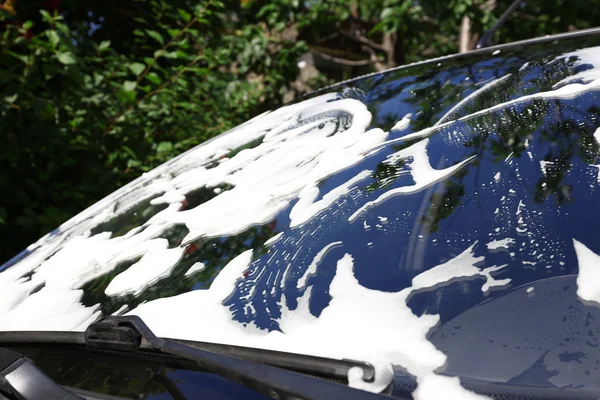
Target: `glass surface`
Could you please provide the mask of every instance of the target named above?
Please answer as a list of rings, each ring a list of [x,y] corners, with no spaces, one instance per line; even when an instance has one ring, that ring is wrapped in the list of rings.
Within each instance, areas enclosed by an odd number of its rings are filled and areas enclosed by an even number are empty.
[[[93,392],[135,399],[191,399],[200,398],[220,400],[232,399],[243,399],[256,400],[269,398],[236,383],[211,373],[170,368],[130,358],[122,358],[101,354],[91,354],[85,350],[79,351],[57,348],[51,349],[19,349],[29,357],[52,379],[59,384]]]
[[[560,97],[527,96],[556,90],[572,82],[588,83],[596,66],[581,57],[600,52],[596,35],[553,43],[507,49],[498,54],[478,55],[425,63],[352,81],[327,90],[341,99],[354,99],[365,105],[373,117],[369,127],[391,131],[384,144],[346,168],[320,180],[314,204],[367,169],[369,174],[301,225],[291,226],[291,211],[298,203],[298,193],[266,223],[252,223],[234,234],[190,236],[192,224],[197,230],[202,221],[168,224],[150,237],[167,239],[169,248],[185,248],[181,258],[166,276],[161,276],[136,291],[116,295],[106,294],[109,284],[142,258],[143,253],[115,265],[111,270],[72,288],[84,290],[79,303],[89,308],[98,305],[102,315],[127,312],[146,302],[208,288],[225,265],[247,250],[253,250],[251,263],[223,303],[237,323],[271,331],[280,330],[282,301],[293,311],[310,285],[309,311],[318,318],[332,300],[329,290],[336,273],[336,263],[347,253],[353,254],[355,278],[362,287],[385,292],[398,292],[411,286],[415,277],[470,250],[480,271],[489,267],[494,280],[511,282],[481,290],[486,278],[480,274],[458,277],[412,292],[406,302],[415,315],[439,314],[440,322],[426,337],[449,358],[436,372],[515,385],[563,388],[600,388],[598,341],[600,314],[599,305],[580,300],[577,294],[578,259],[574,247],[574,239],[600,255],[600,237],[596,234],[600,221],[600,136],[595,137],[600,111],[599,90]],[[91,226],[89,221],[100,213],[68,223],[31,248],[25,256],[7,264],[0,275],[18,271],[12,279],[22,283],[36,275],[36,268],[74,238],[89,230],[93,235],[111,231],[112,237],[131,237],[151,228],[153,218],[168,210],[167,205],[150,202],[163,194],[147,189],[162,176],[142,178],[119,195],[111,217]],[[392,190],[415,185],[414,157],[390,157],[421,142],[422,138],[401,139],[438,124],[428,137],[426,152],[431,167],[440,170],[464,163],[457,171],[416,191],[390,197],[352,219],[357,210]],[[233,190],[236,185],[226,179],[188,191],[178,211],[192,210]],[[306,131],[331,129],[330,137],[351,129],[353,114],[328,112],[290,127],[312,126]],[[266,143],[265,133],[216,156],[202,166],[208,171]],[[327,247],[313,274],[305,274],[314,259]],[[409,113],[411,121],[405,129],[391,129]],[[188,164],[178,169],[172,180],[199,165]],[[205,268],[188,274],[197,261]],[[197,309],[192,315],[202,321],[204,311]]]

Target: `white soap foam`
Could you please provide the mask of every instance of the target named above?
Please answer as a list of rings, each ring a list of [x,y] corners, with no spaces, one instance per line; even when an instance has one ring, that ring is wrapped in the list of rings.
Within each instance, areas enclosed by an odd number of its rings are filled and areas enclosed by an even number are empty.
[[[401,131],[405,130],[409,127],[411,120],[412,116],[413,115],[409,113],[404,116],[401,120],[397,122],[391,130],[394,131]]]
[[[567,59],[576,58],[575,66],[586,64],[590,64],[595,67],[600,65],[600,55],[599,57],[600,47],[592,47],[590,48],[586,48],[563,54],[554,61],[555,62],[559,59]],[[563,79],[555,84],[554,87],[555,87],[577,81],[582,81],[587,82],[599,79],[600,77],[600,70],[597,68],[590,68]]]
[[[193,264],[184,275],[185,276],[189,276],[197,272],[200,272],[204,270],[206,265],[201,262],[197,262]]]
[[[470,101],[483,93],[488,91],[509,78],[512,74],[507,74],[500,78],[492,80],[480,88],[471,93],[464,98],[453,106],[449,111],[444,114],[434,126],[442,126],[443,123],[447,123],[450,119],[449,117],[463,106]]]
[[[593,301],[600,303],[600,256],[591,250],[582,243],[574,239],[573,240],[574,246],[578,262],[579,270],[576,282],[577,282],[577,294],[582,300]]]
[[[487,279],[482,289],[485,293],[491,286],[502,286],[509,283],[511,279],[506,279],[499,281],[495,280],[490,274],[507,266],[506,265],[489,267],[483,270],[475,266],[484,260],[484,256],[474,257],[473,250],[477,243],[477,241],[460,254],[447,262],[423,272],[417,276],[412,281],[412,288],[415,289],[429,288],[438,285],[451,283],[455,279],[476,276],[481,276]]]
[[[353,186],[371,176],[372,171],[366,170],[361,172],[343,184],[330,191],[320,200],[316,202],[314,201],[318,196],[320,190],[316,187],[306,187],[299,195],[299,199],[290,212],[291,227],[297,226],[309,220],[320,212],[328,208],[336,200],[350,191]]]
[[[449,400],[476,400],[491,399],[489,397],[466,391],[461,385],[458,377],[450,377],[437,375],[433,373],[429,373],[422,378],[422,382],[413,394],[414,400],[440,399]]]
[[[494,250],[501,249],[507,249],[511,246],[515,244],[515,240],[512,238],[505,238],[503,239],[497,239],[490,242],[486,244],[487,248],[492,251]]]
[[[30,281],[25,283],[17,282],[0,283],[0,315],[3,315],[17,307],[20,304],[27,298],[35,287],[34,283]]]
[[[164,230],[177,223],[185,223],[190,231],[183,244],[202,236],[211,237],[236,234],[253,225],[267,223],[303,191],[315,190],[321,180],[362,160],[366,153],[385,140],[388,133],[378,129],[365,132],[371,121],[371,115],[364,104],[354,99],[337,99],[336,93],[321,96],[267,113],[172,160],[141,177],[92,206],[60,227],[61,234],[55,237],[48,235],[30,247],[34,253],[0,275],[0,282],[13,283],[23,275],[33,272],[31,279],[38,285],[60,288],[74,289],[112,270],[121,262],[141,257],[140,261],[116,277],[107,288],[107,294],[116,296],[138,292],[170,273],[182,250],[168,250],[164,244],[154,239]],[[147,198],[152,204],[169,203],[168,208],[154,215],[143,227],[136,227],[124,236],[111,239],[109,232],[90,236],[89,230],[100,222],[114,217]],[[221,184],[229,184],[235,187],[190,210],[179,212],[187,192],[202,187],[213,187]],[[307,209],[295,208],[298,219],[291,220],[293,226],[309,219],[347,191],[343,187],[332,190],[320,201],[307,205]],[[342,131],[336,133],[336,122],[331,113],[345,113],[353,122]],[[243,150],[231,157],[224,157],[233,149],[264,137],[257,147]],[[216,167],[208,168],[209,163],[219,161]]]
[[[283,232],[281,232],[277,234],[269,239],[265,242],[265,246],[269,246],[277,242],[282,238],[283,234]]]
[[[105,290],[105,294],[112,296],[122,296],[126,294],[138,294],[146,288],[162,278],[169,276],[183,255],[185,248],[179,247],[168,249],[168,243],[167,239],[153,239],[152,241],[155,245],[145,253],[143,257],[136,263],[132,265],[127,269],[114,277]]]
[[[413,161],[409,164],[415,184],[413,185],[391,189],[382,194],[375,200],[367,202],[347,219],[351,222],[355,221],[361,214],[365,213],[368,209],[381,203],[392,197],[399,195],[415,193],[444,179],[450,176],[473,160],[475,155],[453,166],[440,170],[433,168],[430,163],[426,150],[429,139],[424,139],[402,150],[393,154],[386,161],[392,163],[396,160],[412,157]]]
[[[317,267],[323,258],[327,253],[331,249],[337,245],[343,243],[338,241],[339,242],[333,242],[326,246],[316,254],[313,260],[306,270],[304,274],[298,279],[297,286],[298,289],[302,289],[305,288],[308,278],[314,275],[316,272]]]
[[[363,104],[353,99],[336,100],[338,94],[332,93],[264,114],[219,137],[176,158],[148,173],[102,200],[61,226],[59,230],[70,234],[47,235],[28,249],[35,252],[0,275],[0,285],[15,294],[15,301],[4,306],[0,329],[38,324],[30,329],[83,329],[100,314],[94,307],[85,307],[80,304],[81,292],[73,289],[114,269],[118,263],[141,256],[134,274],[120,273],[106,290],[113,296],[139,291],[170,273],[180,254],[178,249],[167,249],[152,238],[174,223],[185,223],[191,231],[185,241],[190,241],[202,236],[206,237],[236,234],[255,224],[267,223],[302,192],[312,194],[323,179],[358,162],[384,142],[388,134],[378,129],[365,132],[371,121],[371,115]],[[393,189],[357,211],[350,219],[355,218],[368,208],[394,195],[417,191],[449,176],[472,159],[443,170],[436,170],[430,166],[426,150],[426,139],[401,151],[403,157],[414,156],[411,172],[416,184],[407,188]],[[151,199],[153,204],[166,203],[171,205],[147,222],[143,231],[140,226],[121,238],[110,238],[110,234],[89,235],[90,228],[129,209],[140,201]],[[600,87],[600,81],[596,79],[587,84],[572,83],[555,90],[521,97],[461,118],[466,119],[537,98],[570,98]],[[213,187],[221,184],[234,185],[233,189],[220,193],[218,197],[191,210],[178,212],[185,196],[189,191],[202,187]],[[215,284],[225,271],[222,271],[208,291],[197,291],[144,304],[171,300],[177,298],[219,303],[231,290],[231,286]],[[335,120],[325,118],[297,126],[300,119],[306,121],[330,111],[342,111],[352,116],[351,128],[334,135]],[[313,196],[308,208],[298,212],[297,224],[323,210]],[[506,281],[495,280],[489,275],[504,266],[481,269],[471,265],[482,276],[487,278],[482,290]],[[442,123],[443,117],[436,126],[408,135],[400,140],[423,138],[453,122]],[[244,150],[232,157],[226,157],[231,150],[263,136],[263,142],[255,148]],[[218,311],[213,317],[221,334],[223,326],[231,323],[229,313]],[[160,262],[143,272],[139,265],[148,265],[150,252],[158,254]],[[463,277],[475,275],[474,270],[462,266],[454,271]],[[221,281],[233,284],[240,274],[225,274]],[[334,189],[327,201],[331,202],[348,191]],[[244,262],[232,262],[227,271],[237,270]],[[24,281],[19,277],[33,271],[32,280]],[[43,284],[47,286],[30,296],[32,288]],[[51,306],[47,313],[52,319],[36,319]],[[424,378],[433,368],[419,375],[422,390]],[[281,282],[288,279],[291,263]],[[242,330],[245,336],[252,330],[251,326]],[[209,163],[218,163],[216,167],[208,168]],[[38,306],[34,314],[31,303]],[[311,295],[308,288],[303,296]]]
[[[467,120],[482,115],[514,106],[518,104],[533,100],[542,99],[572,99],[584,93],[600,89],[600,79],[597,79],[585,84],[575,83],[566,85],[554,90],[535,93],[497,104],[491,107],[484,109],[478,111],[463,117],[459,118],[459,121]]]
[[[83,330],[100,315],[99,306],[85,307],[80,302],[84,292],[81,290],[60,289],[45,287],[31,295],[9,311],[3,314],[0,320],[0,331],[24,331],[33,330],[66,331]]]
[[[292,311],[286,306],[284,296],[279,323],[281,331],[262,331],[251,324],[244,326],[231,320],[230,312],[222,303],[229,295],[236,281],[243,278],[243,272],[251,262],[251,251],[247,251],[230,262],[221,272],[208,290],[190,292],[173,297],[154,300],[139,306],[128,314],[140,316],[158,336],[233,344],[335,358],[352,358],[369,361],[376,367],[376,380],[372,384],[362,381],[356,371],[350,371],[349,379],[352,386],[375,392],[383,390],[392,380],[392,365],[401,365],[418,378],[420,393],[427,393],[432,390],[430,386],[447,385],[458,394],[481,399],[448,379],[432,379],[433,371],[445,364],[446,357],[427,340],[426,335],[440,320],[436,315],[415,316],[407,305],[408,296],[416,289],[426,289],[457,277],[450,273],[432,274],[426,271],[415,278],[416,285],[394,293],[368,289],[359,284],[354,275],[353,259],[348,253],[337,262],[337,269],[329,290],[332,299],[318,318],[309,313],[309,305],[312,287],[308,287],[298,301],[298,307]],[[483,259],[472,255],[473,245],[445,265],[457,266],[448,269],[463,277],[483,273],[471,264]],[[190,318],[190,310],[201,310],[199,318]],[[322,254],[334,244],[322,249]]]

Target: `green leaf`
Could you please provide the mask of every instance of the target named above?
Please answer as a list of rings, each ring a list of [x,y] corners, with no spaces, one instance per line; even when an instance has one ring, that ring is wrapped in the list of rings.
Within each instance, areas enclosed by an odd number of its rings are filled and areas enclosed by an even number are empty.
[[[41,120],[50,120],[53,118],[55,111],[53,106],[51,102],[45,99],[34,97],[31,103],[33,109]]]
[[[29,57],[25,56],[26,55],[19,54],[9,50],[8,53],[9,54],[14,57],[18,59],[24,63],[28,63],[29,61]]]
[[[156,31],[152,30],[146,30],[147,35],[159,42],[161,45],[164,44],[164,40],[161,34]]]
[[[178,12],[181,17],[185,22],[189,22],[191,19],[191,14],[182,9],[178,9]]]
[[[132,159],[137,159],[137,157],[135,153],[130,147],[126,146],[122,146],[123,151]]]
[[[170,142],[160,142],[158,146],[157,147],[157,153],[171,151],[173,147],[173,144]]]
[[[22,27],[27,30],[31,29],[33,26],[34,25],[32,21],[27,21],[23,23]]]
[[[174,52],[164,52],[166,53],[162,54],[163,56],[164,57],[170,59],[175,59],[179,58],[181,54],[177,51],[172,51]]]
[[[5,96],[4,99],[7,103],[11,104],[15,102],[18,96],[18,93],[15,94],[11,96]]]
[[[103,41],[99,44],[98,49],[99,51],[103,51],[109,48],[111,43],[109,40],[104,40],[106,41]]]
[[[76,60],[72,52],[63,52],[63,53],[59,53],[57,54],[57,58],[59,62],[65,65],[75,64]]]
[[[53,46],[55,46],[60,42],[60,38],[56,31],[54,30],[49,30],[47,31],[46,32],[46,36],[47,35],[50,42]]]
[[[72,128],[76,128],[84,119],[83,117],[77,117],[69,121],[69,123]]]
[[[138,167],[142,164],[141,161],[135,160],[130,159],[129,161],[128,159],[127,166],[129,168]]]
[[[156,73],[152,72],[147,75],[146,74],[146,79],[147,79],[153,83],[158,84],[160,84],[162,81],[158,75]]]
[[[129,69],[137,76],[138,76],[146,69],[146,65],[138,62],[137,62],[129,65]]]
[[[123,85],[125,90],[128,91],[132,91],[136,88],[137,84],[135,81],[125,81]]]
[[[53,22],[53,18],[52,17],[48,12],[48,11],[42,9],[40,12],[42,16],[42,20],[47,22],[51,23]]]

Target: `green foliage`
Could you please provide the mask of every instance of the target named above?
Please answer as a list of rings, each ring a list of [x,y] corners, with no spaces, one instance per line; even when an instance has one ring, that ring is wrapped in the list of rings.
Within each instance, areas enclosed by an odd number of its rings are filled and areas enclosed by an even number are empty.
[[[4,246],[0,246],[0,261],[6,259],[80,210],[136,177],[182,152],[248,119],[251,115],[277,105],[281,100],[281,89],[297,75],[296,60],[305,49],[302,44],[291,42],[274,44],[268,33],[251,25],[239,26],[232,22],[223,3],[216,1],[202,2],[199,7],[182,4],[180,8],[172,2],[154,0],[145,2],[150,8],[135,18],[136,27],[117,44],[114,39],[101,39],[80,33],[90,31],[87,22],[39,10],[39,17],[20,26],[9,18],[1,17],[5,27],[0,37],[0,130],[2,137],[0,191],[3,195],[0,210],[0,234]]]
[[[153,0],[86,2],[55,0],[42,3],[31,0],[0,1],[0,192],[3,196],[0,205],[0,263],[77,212],[151,168],[265,110],[279,106],[285,98],[289,99],[337,80],[457,51],[463,18],[470,20],[468,35],[471,47],[512,1],[462,0],[416,2],[412,0],[225,0]],[[598,1],[579,3],[562,0],[526,2],[496,35],[496,41],[505,42],[597,25],[600,20]],[[298,69],[298,58],[308,51],[328,61],[309,74]]]

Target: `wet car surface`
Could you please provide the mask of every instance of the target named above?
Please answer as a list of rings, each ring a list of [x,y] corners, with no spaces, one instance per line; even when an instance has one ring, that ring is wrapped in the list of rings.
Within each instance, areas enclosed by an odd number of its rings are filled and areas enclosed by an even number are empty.
[[[600,55],[600,36],[592,35],[557,42],[492,49],[487,52],[418,64],[340,84],[275,112],[261,116],[151,172],[63,225],[0,269],[0,330],[81,330],[102,315],[139,314],[159,336],[237,344],[340,358],[364,359],[376,365],[383,380],[363,389],[378,391],[389,385],[387,365],[394,365],[395,380],[416,377],[422,399],[435,396],[434,388],[463,389],[436,376],[460,376],[464,387],[470,381],[524,388],[557,389],[577,397],[600,394],[598,340],[600,285],[600,239],[595,232],[600,223]]]

